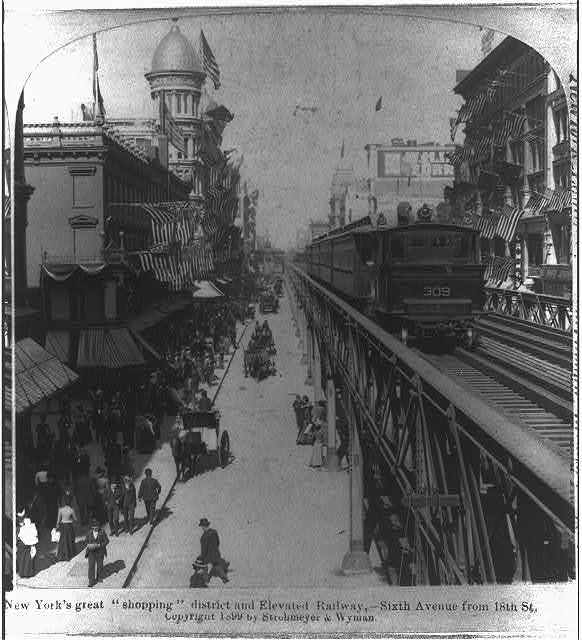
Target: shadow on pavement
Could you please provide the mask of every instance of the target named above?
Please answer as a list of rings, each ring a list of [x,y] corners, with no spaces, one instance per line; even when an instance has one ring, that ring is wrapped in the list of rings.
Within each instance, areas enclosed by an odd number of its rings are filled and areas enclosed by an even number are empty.
[[[110,563],[104,564],[103,569],[101,573],[100,579],[103,580],[125,569],[126,565],[123,560],[117,560]]]

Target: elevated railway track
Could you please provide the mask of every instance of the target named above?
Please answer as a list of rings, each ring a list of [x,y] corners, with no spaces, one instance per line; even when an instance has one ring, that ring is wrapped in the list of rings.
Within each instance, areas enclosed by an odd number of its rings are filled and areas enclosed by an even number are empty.
[[[384,546],[396,545],[398,561],[389,552],[391,581],[400,584],[435,584],[557,580],[572,577],[574,562],[573,437],[571,392],[562,366],[554,364],[555,388],[533,382],[527,375],[519,376],[481,353],[460,352],[433,360],[409,348],[294,266],[288,273],[290,286],[321,359],[322,378],[332,377],[343,390],[346,412],[357,429],[364,460],[364,499],[369,506],[368,535],[385,540]]]

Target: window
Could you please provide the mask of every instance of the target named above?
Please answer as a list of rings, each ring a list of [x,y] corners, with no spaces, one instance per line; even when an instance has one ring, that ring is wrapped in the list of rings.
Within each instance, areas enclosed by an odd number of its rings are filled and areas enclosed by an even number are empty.
[[[538,96],[526,104],[526,116],[527,114],[529,128],[532,129],[543,125],[545,121],[545,100],[543,96]]]
[[[513,163],[523,166],[524,162],[524,144],[520,141],[510,143],[510,148],[512,160]]]
[[[538,266],[543,264],[544,242],[543,234],[539,233],[529,233],[527,237],[528,261],[528,265],[533,266]]]
[[[558,109],[553,112],[553,117],[557,143],[565,142],[569,137],[568,132],[568,115],[567,106],[562,108]]]
[[[540,174],[542,175],[528,176],[528,181],[530,192],[540,193],[544,194],[545,187],[544,174]]]
[[[176,97],[176,113],[181,113],[182,111],[182,97],[180,93],[177,93],[175,97]]]
[[[531,157],[531,168],[532,172],[536,172],[544,170],[544,143],[540,140],[535,139],[530,143]]]

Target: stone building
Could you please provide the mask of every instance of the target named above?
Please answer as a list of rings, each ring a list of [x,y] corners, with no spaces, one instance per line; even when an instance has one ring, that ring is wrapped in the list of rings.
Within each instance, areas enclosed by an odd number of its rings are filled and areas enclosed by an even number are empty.
[[[519,267],[528,284],[548,293],[567,295],[571,290],[571,259],[570,138],[565,94],[557,75],[541,55],[521,41],[507,37],[457,83],[454,89],[465,101],[457,119],[457,124],[464,124],[465,142],[452,156],[455,167],[455,193],[466,200],[473,199],[477,213],[485,217],[498,215],[504,205],[522,210],[516,233],[509,243],[497,236],[489,242],[488,252],[499,256],[510,255],[521,255]]]
[[[390,144],[369,144],[365,147],[368,158],[368,178],[370,187],[371,215],[383,213],[388,226],[397,226],[397,207],[400,202],[409,202],[414,212],[425,203],[434,208],[443,200],[444,188],[453,185],[454,170],[445,155],[454,149],[454,145],[443,145],[433,142],[418,143],[416,139],[393,138]]]

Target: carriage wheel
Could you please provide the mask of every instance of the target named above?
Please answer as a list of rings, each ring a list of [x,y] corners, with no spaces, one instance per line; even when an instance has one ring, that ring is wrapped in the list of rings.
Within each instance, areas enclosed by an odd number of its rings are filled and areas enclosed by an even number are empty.
[[[229,436],[227,431],[223,431],[220,441],[219,456],[219,464],[224,468],[228,464],[230,457],[230,443]]]

